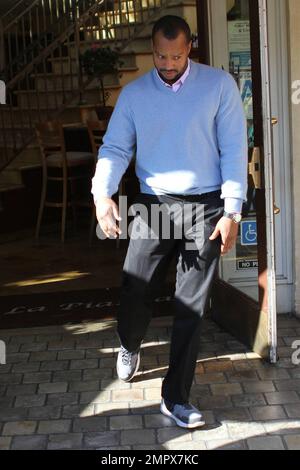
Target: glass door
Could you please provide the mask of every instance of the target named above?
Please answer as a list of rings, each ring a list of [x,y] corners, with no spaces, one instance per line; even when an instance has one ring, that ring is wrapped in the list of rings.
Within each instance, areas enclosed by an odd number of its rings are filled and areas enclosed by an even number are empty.
[[[220,260],[218,277],[215,282],[212,297],[212,310],[214,320],[263,357],[276,361],[276,319],[274,241],[274,208],[272,186],[272,137],[269,94],[268,51],[267,37],[266,6],[265,0],[208,0],[205,5],[209,24],[208,33],[209,51],[208,62],[213,66],[225,69],[233,76],[239,88],[247,120],[249,165],[247,202],[243,206],[243,219],[240,225],[236,246]],[[201,30],[199,36],[201,42]]]

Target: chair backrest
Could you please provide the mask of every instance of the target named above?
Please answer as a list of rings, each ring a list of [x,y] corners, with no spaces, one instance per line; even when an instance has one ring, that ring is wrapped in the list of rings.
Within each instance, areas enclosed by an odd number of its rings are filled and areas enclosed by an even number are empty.
[[[102,139],[106,131],[108,123],[109,122],[105,119],[106,120],[99,120],[93,121],[89,120],[86,122],[88,129],[89,136],[92,148],[92,150],[95,156],[96,159],[97,157],[99,148],[102,144]]]
[[[66,163],[66,153],[64,137],[62,122],[55,120],[52,121],[47,121],[40,123],[36,125],[36,133],[37,139],[41,152],[43,160],[43,163],[46,163],[47,157],[52,154],[60,153],[64,162]]]

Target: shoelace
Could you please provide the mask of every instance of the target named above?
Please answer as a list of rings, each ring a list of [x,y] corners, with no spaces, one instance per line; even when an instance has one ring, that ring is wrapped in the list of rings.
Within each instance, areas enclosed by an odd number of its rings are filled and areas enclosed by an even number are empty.
[[[125,365],[129,365],[131,361],[133,354],[126,350],[127,349],[122,348],[121,351],[122,363]]]

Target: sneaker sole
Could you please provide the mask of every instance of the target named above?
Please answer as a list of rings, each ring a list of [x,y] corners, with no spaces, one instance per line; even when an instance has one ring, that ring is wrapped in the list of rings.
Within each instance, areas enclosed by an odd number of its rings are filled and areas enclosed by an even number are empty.
[[[160,407],[160,410],[162,414],[169,417],[174,420],[179,427],[191,429],[198,427],[201,427],[205,425],[205,421],[204,420],[189,424],[185,423],[179,419],[174,416],[166,407],[164,403],[162,403]]]
[[[129,382],[133,379],[137,372],[139,368],[140,362],[140,353],[138,356],[136,367],[133,373],[129,378],[125,379],[120,378],[118,374],[118,378],[124,382]],[[118,369],[117,372],[118,373]]]

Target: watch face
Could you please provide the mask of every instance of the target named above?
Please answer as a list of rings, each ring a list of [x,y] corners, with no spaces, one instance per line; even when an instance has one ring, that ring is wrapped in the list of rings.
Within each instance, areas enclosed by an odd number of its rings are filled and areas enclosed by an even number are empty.
[[[241,221],[242,217],[241,214],[235,214],[234,219],[237,223]]]

